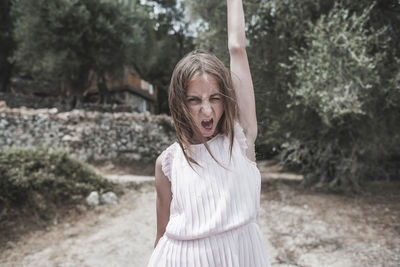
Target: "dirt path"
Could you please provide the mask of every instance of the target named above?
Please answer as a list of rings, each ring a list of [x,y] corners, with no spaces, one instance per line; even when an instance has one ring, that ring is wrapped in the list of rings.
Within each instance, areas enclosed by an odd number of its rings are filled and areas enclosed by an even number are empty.
[[[299,266],[400,266],[400,223],[399,186],[390,193],[392,200],[385,196],[381,199],[375,196],[351,197],[321,193],[307,192],[298,189],[292,184],[287,184],[280,182],[273,182],[263,186],[262,203],[263,207],[260,224],[265,236],[270,240],[273,258],[276,263],[284,263]]]
[[[115,206],[99,206],[95,209],[90,210],[83,215],[53,226],[46,231],[37,232],[25,237],[11,248],[0,254],[0,266],[94,266],[146,266],[147,260],[151,254],[156,233],[155,222],[155,192],[152,185],[144,185],[138,190],[130,189],[119,200],[119,204]]]
[[[298,176],[286,176],[291,179],[281,180],[283,174],[276,175],[264,174],[261,204],[262,208],[259,222],[271,256],[273,266],[400,266],[400,198],[399,193],[400,185],[391,185],[371,195],[352,197],[306,191],[298,187]],[[153,249],[156,228],[155,197],[154,184],[145,183],[136,190],[131,188],[121,197],[118,206],[100,206],[83,214],[59,223],[44,231],[36,232],[22,238],[19,242],[10,244],[9,248],[0,253],[0,266],[146,266]]]

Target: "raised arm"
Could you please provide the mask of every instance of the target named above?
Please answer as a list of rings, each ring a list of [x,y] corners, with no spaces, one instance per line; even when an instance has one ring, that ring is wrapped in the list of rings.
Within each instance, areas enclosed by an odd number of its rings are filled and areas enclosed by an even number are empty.
[[[257,124],[255,102],[254,92],[252,80],[247,56],[246,49],[245,24],[242,0],[227,0],[228,34],[228,45],[230,56],[230,69],[232,73],[233,84],[236,92],[239,110],[239,122],[243,128],[245,133],[248,145],[253,148],[254,143],[257,136]],[[249,158],[255,160],[254,150],[250,153]]]

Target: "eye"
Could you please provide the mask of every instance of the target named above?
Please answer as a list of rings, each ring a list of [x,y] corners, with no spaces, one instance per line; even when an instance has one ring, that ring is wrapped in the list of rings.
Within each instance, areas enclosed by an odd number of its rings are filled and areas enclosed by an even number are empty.
[[[189,102],[193,103],[199,101],[199,99],[195,98],[189,98],[188,101]]]
[[[220,100],[220,97],[212,97],[211,100]]]

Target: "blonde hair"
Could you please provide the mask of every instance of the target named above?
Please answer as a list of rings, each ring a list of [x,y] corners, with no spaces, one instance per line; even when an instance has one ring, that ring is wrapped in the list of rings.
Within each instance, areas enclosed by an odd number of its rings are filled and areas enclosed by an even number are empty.
[[[195,50],[183,57],[177,64],[174,69],[171,79],[168,98],[170,111],[176,131],[178,142],[182,150],[187,161],[192,168],[191,162],[201,166],[194,159],[187,154],[186,147],[190,152],[190,141],[194,138],[204,144],[207,150],[215,161],[222,166],[211,152],[206,140],[196,125],[191,115],[187,106],[186,95],[191,79],[198,74],[207,74],[213,76],[217,82],[222,97],[224,110],[216,128],[217,133],[228,134],[230,141],[230,157],[232,152],[234,133],[234,123],[238,116],[238,109],[235,92],[230,72],[217,57],[203,50]]]

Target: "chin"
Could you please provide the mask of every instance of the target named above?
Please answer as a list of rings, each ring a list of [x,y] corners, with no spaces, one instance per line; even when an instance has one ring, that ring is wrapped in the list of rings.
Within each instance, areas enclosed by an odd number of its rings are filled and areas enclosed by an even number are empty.
[[[209,137],[213,136],[215,132],[215,128],[214,128],[210,131],[206,131],[208,130],[201,129],[201,134],[202,132],[203,137]]]

